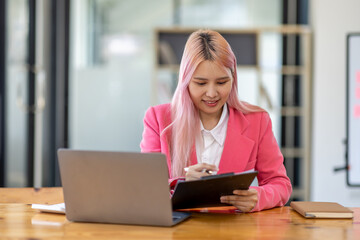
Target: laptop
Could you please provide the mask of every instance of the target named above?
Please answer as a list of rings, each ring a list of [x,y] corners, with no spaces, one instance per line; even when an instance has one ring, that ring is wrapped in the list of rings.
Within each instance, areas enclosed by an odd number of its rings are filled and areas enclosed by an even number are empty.
[[[168,169],[165,155],[158,153],[141,153],[119,152],[97,151],[87,151],[64,149],[58,149],[58,156],[65,203],[66,218],[70,221],[81,222],[107,223],[164,226],[173,226],[189,217],[190,213],[180,212],[173,212],[169,190],[168,181]]]

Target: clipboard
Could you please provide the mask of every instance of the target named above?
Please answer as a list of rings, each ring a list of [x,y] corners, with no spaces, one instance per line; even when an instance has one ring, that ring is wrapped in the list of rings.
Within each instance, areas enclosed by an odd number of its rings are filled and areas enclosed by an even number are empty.
[[[177,209],[198,208],[205,207],[228,206],[228,204],[222,203],[219,201],[221,196],[229,195],[233,195],[233,190],[247,190],[251,184],[258,173],[257,171],[249,171],[251,172],[235,173],[228,173],[211,176],[208,176],[202,179],[191,181],[178,182],[174,190],[172,198],[172,203],[173,209]]]

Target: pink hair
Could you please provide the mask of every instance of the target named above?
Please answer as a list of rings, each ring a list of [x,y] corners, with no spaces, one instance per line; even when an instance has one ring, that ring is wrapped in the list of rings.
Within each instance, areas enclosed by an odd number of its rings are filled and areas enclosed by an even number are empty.
[[[199,64],[204,61],[213,61],[223,67],[231,70],[233,81],[232,88],[227,101],[228,106],[236,109],[244,113],[264,111],[262,108],[249,104],[238,99],[237,68],[236,58],[227,41],[217,32],[210,30],[198,30],[190,35],[185,46],[180,66],[179,79],[171,104],[172,123],[162,132],[167,134],[171,141],[169,145],[171,147],[170,152],[172,160],[172,177],[184,176],[184,167],[190,165],[190,158],[191,154],[194,149],[195,140],[200,137],[200,127],[199,114],[190,97],[188,87],[194,72]]]

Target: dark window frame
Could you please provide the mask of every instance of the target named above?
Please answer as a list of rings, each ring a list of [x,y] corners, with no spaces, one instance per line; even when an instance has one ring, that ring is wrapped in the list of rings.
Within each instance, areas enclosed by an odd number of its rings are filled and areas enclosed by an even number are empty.
[[[35,70],[36,62],[36,0],[29,0],[28,4],[29,18],[29,27],[28,44],[27,55],[28,75],[28,87],[27,91],[28,93],[28,97],[27,101],[29,106],[35,106],[35,102],[36,76]],[[27,114],[27,167],[26,165],[27,173],[27,181],[26,183],[27,187],[32,187],[34,184],[34,152],[35,120],[35,112],[30,109],[34,109],[31,107]]]
[[[50,42],[51,48],[51,58],[50,75],[52,80],[50,83],[51,98],[49,100],[51,108],[50,113],[50,127],[49,131],[50,137],[50,163],[49,163],[52,179],[47,185],[54,186],[61,186],[61,183],[59,169],[57,158],[57,150],[60,148],[68,148],[68,115],[69,109],[68,105],[69,87],[69,58],[70,26],[70,0],[66,0],[60,1],[56,0],[52,0],[51,5],[52,18],[51,19],[51,38]]]
[[[5,185],[5,127],[5,92],[6,68],[6,24],[7,24],[6,20],[7,16],[6,12],[7,0],[2,0],[4,1],[0,1],[0,187],[4,187]]]

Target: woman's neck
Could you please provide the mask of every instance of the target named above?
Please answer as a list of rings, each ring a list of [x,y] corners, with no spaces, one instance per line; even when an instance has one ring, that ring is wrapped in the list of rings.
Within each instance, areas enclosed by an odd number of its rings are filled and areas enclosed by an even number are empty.
[[[214,114],[209,114],[201,113],[200,111],[200,118],[203,125],[204,129],[209,130],[213,130],[211,129],[215,128],[219,121],[220,120],[223,108],[220,111]]]

